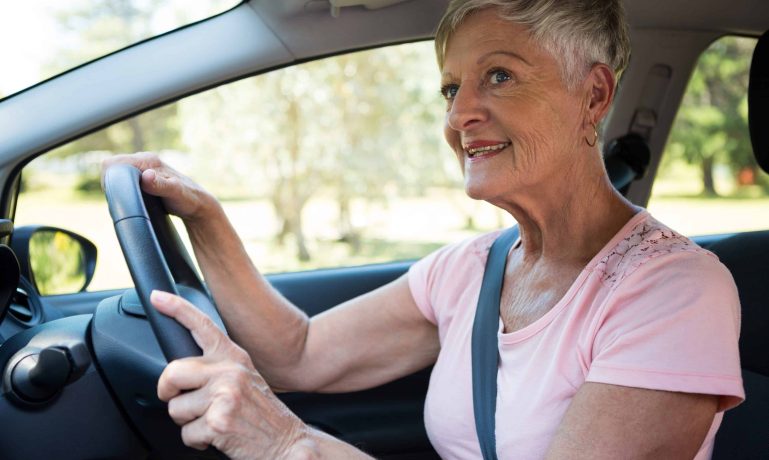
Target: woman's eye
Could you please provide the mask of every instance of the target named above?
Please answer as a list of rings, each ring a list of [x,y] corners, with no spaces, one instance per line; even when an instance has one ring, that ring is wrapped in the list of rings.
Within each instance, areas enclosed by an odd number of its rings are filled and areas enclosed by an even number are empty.
[[[448,84],[442,86],[440,92],[445,99],[449,100],[453,99],[456,95],[459,88],[459,86],[455,84]]]
[[[507,72],[503,70],[494,70],[489,73],[488,83],[494,85],[499,84],[512,79],[512,76]]]

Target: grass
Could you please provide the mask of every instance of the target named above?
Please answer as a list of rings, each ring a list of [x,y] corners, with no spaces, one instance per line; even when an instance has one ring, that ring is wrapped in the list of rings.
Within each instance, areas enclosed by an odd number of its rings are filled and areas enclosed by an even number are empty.
[[[720,195],[716,197],[703,196],[699,170],[693,166],[678,162],[667,166],[664,173],[655,182],[648,208],[655,217],[674,229],[688,236],[724,233],[765,229],[769,228],[769,199],[760,186],[736,187],[729,171],[722,169],[716,169],[715,174],[716,189]]]
[[[338,211],[333,200],[321,197],[313,199],[304,210],[306,240],[312,259],[308,262],[298,261],[296,247],[290,238],[280,245],[275,240],[278,224],[274,211],[266,199],[241,199],[224,201],[224,207],[243,240],[247,251],[260,269],[265,273],[361,264],[419,258],[447,243],[454,242],[481,232],[511,224],[512,220],[491,205],[468,200],[461,190],[431,189],[424,197],[392,198],[387,202],[354,202],[352,207],[353,225],[361,231],[362,238],[357,250],[351,245],[340,241],[337,229]],[[655,186],[649,209],[655,217],[685,235],[713,234],[769,228],[769,197],[759,196],[761,191],[757,189],[733,190],[718,182],[719,190],[734,192],[730,197],[702,198],[696,172],[683,170],[668,178],[662,177]],[[21,194],[16,219],[16,225],[45,224],[72,230],[93,241],[100,250],[96,273],[89,289],[96,290],[124,287],[132,284],[118,244],[103,196],[74,191],[70,188],[58,189],[38,187]],[[476,229],[467,228],[468,216],[472,216]]]
[[[687,197],[665,197],[651,200],[648,208],[653,215],[666,224],[678,231],[688,236],[724,233],[765,229],[769,228],[769,198],[751,199]]]
[[[339,266],[347,266],[419,258],[447,243],[460,240],[481,231],[496,228],[502,218],[493,206],[459,199],[461,191],[432,191],[426,197],[392,200],[387,203],[370,203],[359,201],[353,203],[354,224],[361,232],[362,238],[358,250],[351,245],[340,241],[336,227],[338,212],[333,201],[322,198],[313,199],[304,210],[305,231],[308,249],[313,258],[307,262],[298,261],[296,247],[290,236],[283,244],[278,244],[275,238],[279,225],[272,208],[267,200],[260,199],[224,201],[224,208],[240,235],[248,252],[262,272],[269,273]],[[96,244],[99,251],[96,273],[88,290],[98,290],[131,286],[130,277],[117,241],[106,203],[102,196],[67,190],[41,189],[24,192],[20,197],[15,221],[17,225],[43,224],[68,229],[84,236]],[[466,229],[467,213],[473,214],[478,230]],[[187,239],[180,221],[176,220],[182,238]]]

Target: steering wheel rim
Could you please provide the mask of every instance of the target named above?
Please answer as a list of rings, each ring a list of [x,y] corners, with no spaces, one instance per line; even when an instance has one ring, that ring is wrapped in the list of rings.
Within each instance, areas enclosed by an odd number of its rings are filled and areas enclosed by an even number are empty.
[[[195,296],[195,304],[218,324],[222,324],[221,319],[203,284],[195,271],[185,250],[159,198],[143,193],[140,186],[141,172],[135,167],[125,164],[115,164],[105,170],[104,187],[109,209],[120,245],[140,301],[159,345],[167,361],[193,356],[199,356],[203,353],[194,340],[190,332],[175,320],[160,313],[151,305],[150,296],[153,289],[178,294],[177,283],[186,285],[202,295]],[[173,262],[174,274],[169,267],[169,261]]]

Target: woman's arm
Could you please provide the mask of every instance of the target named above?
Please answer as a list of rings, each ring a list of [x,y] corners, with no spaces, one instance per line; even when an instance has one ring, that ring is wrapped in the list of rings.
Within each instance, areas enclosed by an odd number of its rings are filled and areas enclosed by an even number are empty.
[[[115,156],[104,163],[103,169],[114,163],[130,163],[142,171],[141,185],[145,192],[162,197],[167,211],[182,218],[186,226],[205,279],[232,339],[247,351],[257,368],[273,388],[288,391],[350,391],[372,387],[423,368],[436,360],[439,347],[436,327],[420,313],[413,299],[405,276],[373,292],[353,300],[311,319],[271,287],[251,261],[241,241],[220,205],[214,197],[188,178],[162,162],[153,154]]]
[[[286,456],[286,460],[314,460],[318,459],[341,460],[353,460],[374,459],[353,446],[331,436],[321,431],[312,428],[308,428],[304,436],[294,443]]]
[[[204,220],[188,225],[188,231],[206,280],[232,338],[249,352],[255,365],[274,388],[280,391],[317,391],[340,392],[370,388],[421,369],[435,361],[439,350],[437,328],[421,314],[412,297],[406,276],[365,295],[358,297],[310,319],[274,289],[252,263],[241,242],[218,204],[214,213]]]
[[[696,455],[710,428],[718,407],[718,396],[710,395],[660,391],[588,382],[579,389],[569,406],[547,455],[547,460],[568,459],[690,459]]]

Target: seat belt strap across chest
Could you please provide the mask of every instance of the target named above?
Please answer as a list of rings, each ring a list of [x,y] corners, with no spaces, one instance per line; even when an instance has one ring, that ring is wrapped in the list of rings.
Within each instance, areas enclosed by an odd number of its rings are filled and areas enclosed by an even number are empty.
[[[498,349],[498,331],[500,314],[499,310],[501,291],[506,266],[507,256],[512,246],[519,236],[518,225],[501,233],[491,246],[485,268],[473,325],[471,344],[473,399],[474,418],[482,455],[484,460],[496,460],[495,417],[497,393]]]

